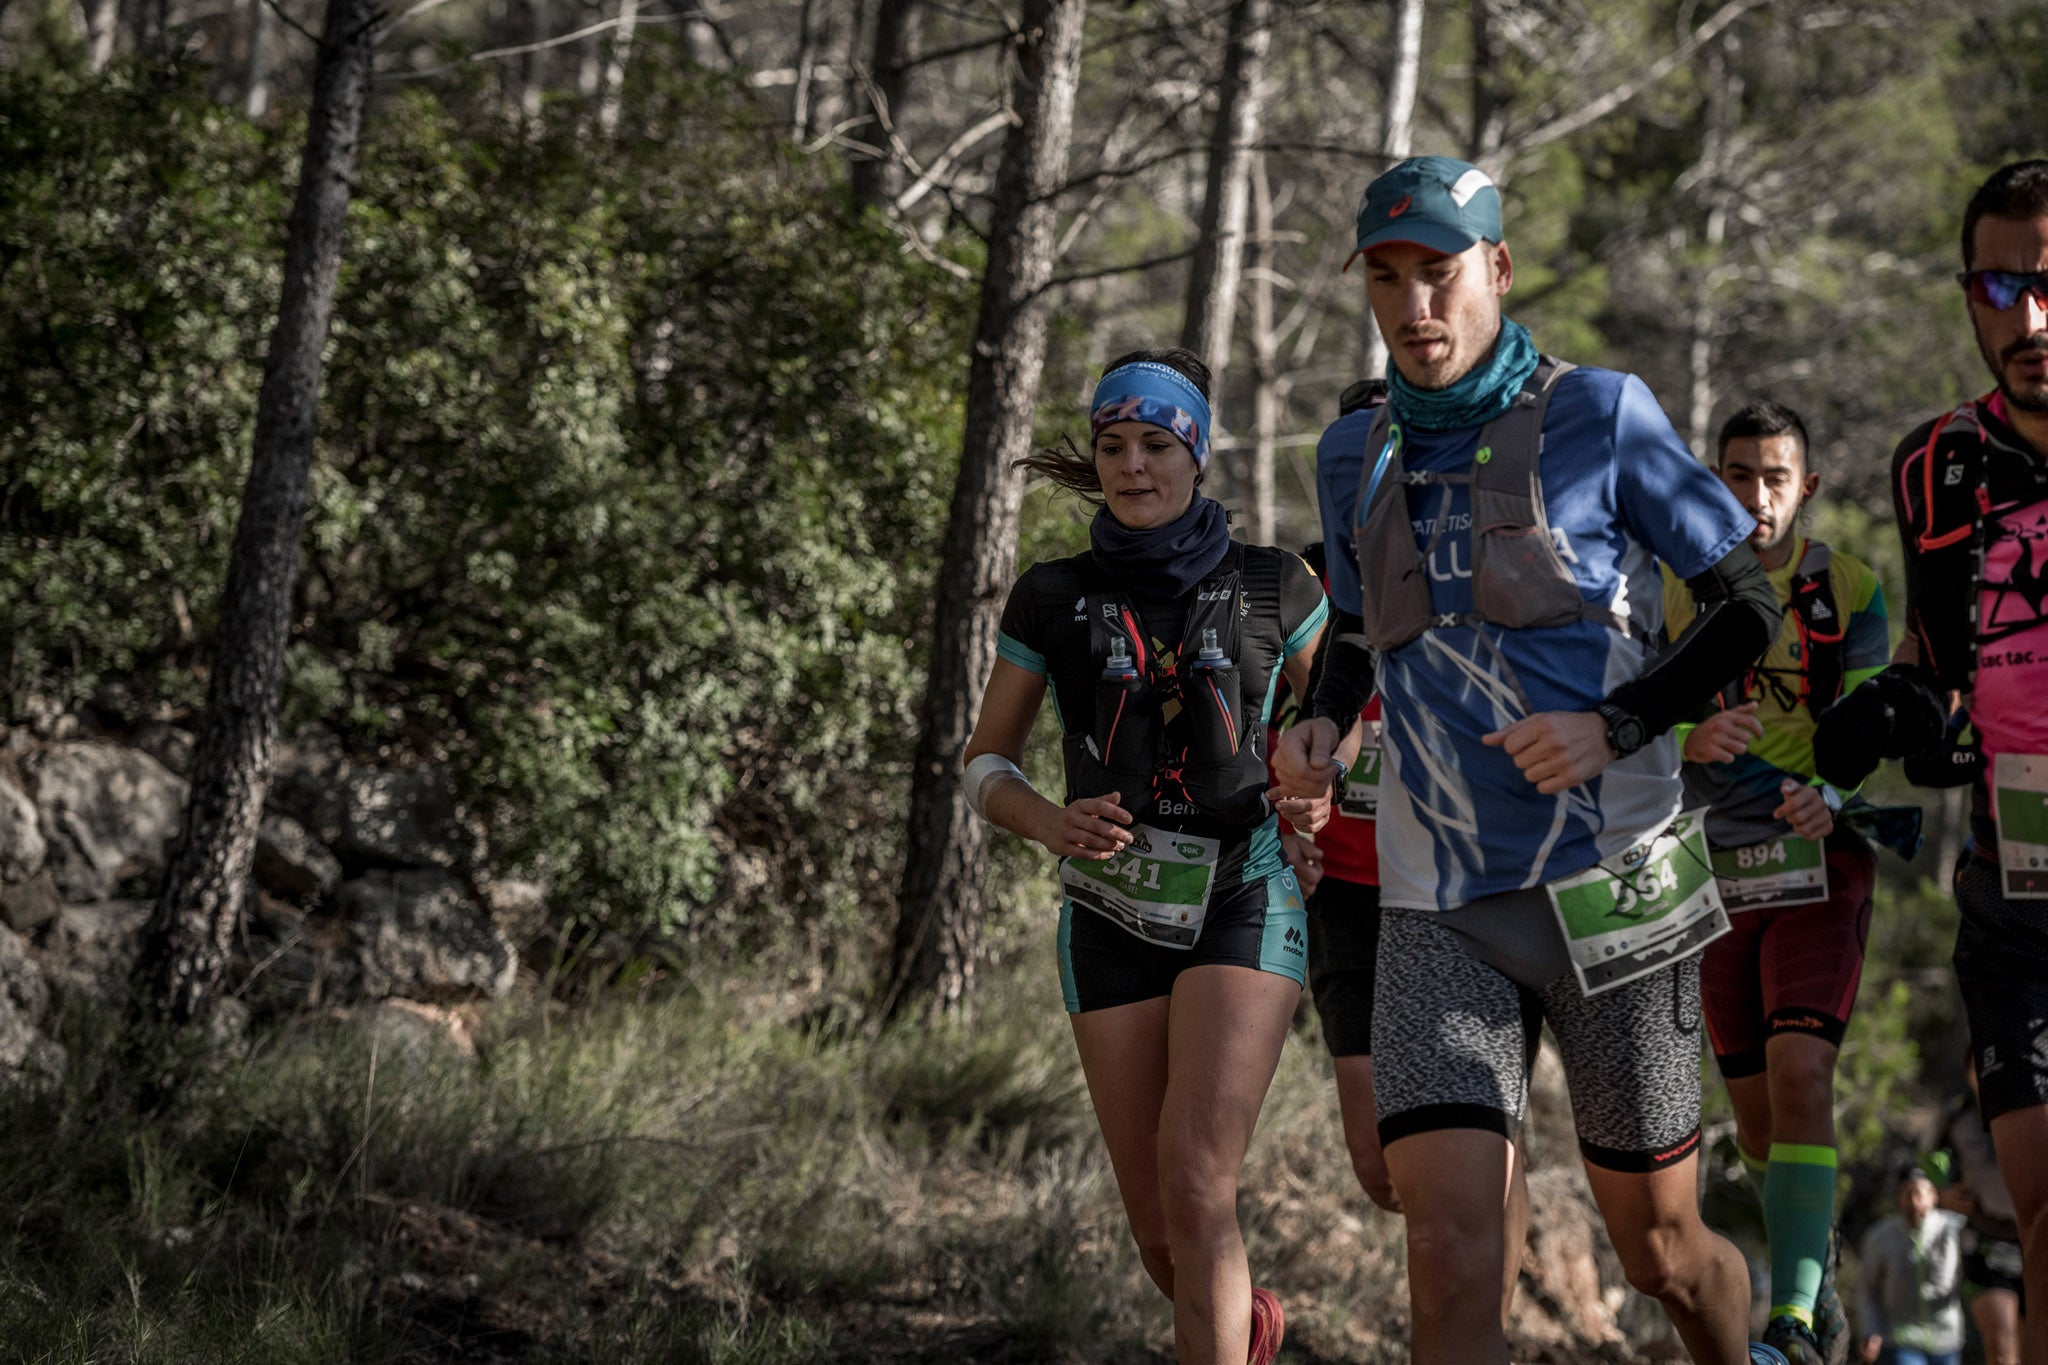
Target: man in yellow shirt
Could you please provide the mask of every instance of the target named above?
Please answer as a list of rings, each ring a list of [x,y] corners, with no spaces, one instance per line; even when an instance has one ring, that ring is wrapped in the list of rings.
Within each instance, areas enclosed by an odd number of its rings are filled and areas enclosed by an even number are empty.
[[[1707,833],[1734,930],[1708,947],[1702,965],[1702,992],[1712,1048],[1732,1099],[1742,1157],[1761,1193],[1772,1263],[1772,1304],[1765,1339],[1796,1365],[1831,1365],[1847,1355],[1846,1326],[1829,1272],[1836,1162],[1831,1092],[1837,1054],[1857,991],[1872,908],[1874,853],[1861,837],[1835,820],[1842,796],[1816,779],[1812,742],[1816,717],[1844,693],[1886,666],[1890,656],[1882,589],[1866,564],[1799,534],[1800,513],[1819,487],[1803,424],[1791,410],[1764,400],[1735,412],[1720,432],[1718,473],[1759,524],[1750,541],[1786,608],[1779,635],[1746,677],[1683,740],[1687,805],[1708,807]],[[1666,571],[1666,629],[1675,637],[1692,615],[1691,594]]]

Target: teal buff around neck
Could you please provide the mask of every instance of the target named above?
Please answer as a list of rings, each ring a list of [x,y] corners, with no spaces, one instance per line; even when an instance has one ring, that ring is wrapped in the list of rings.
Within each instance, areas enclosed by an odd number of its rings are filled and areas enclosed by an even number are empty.
[[[1396,367],[1390,367],[1390,404],[1403,426],[1426,431],[1449,431],[1478,426],[1505,413],[1527,379],[1538,366],[1539,354],[1527,328],[1503,316],[1498,339],[1488,357],[1452,385],[1442,389],[1421,389],[1409,383]]]

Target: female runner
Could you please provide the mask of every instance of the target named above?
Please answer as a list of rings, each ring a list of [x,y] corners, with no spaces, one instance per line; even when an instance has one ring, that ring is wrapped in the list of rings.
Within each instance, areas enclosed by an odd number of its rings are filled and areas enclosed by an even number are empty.
[[[1013,586],[1002,618],[999,651],[966,755],[967,793],[984,818],[1059,855],[1062,887],[1058,946],[1063,992],[1088,1087],[1145,1270],[1173,1304],[1177,1359],[1187,1365],[1266,1365],[1278,1351],[1283,1325],[1278,1298],[1252,1286],[1236,1213],[1238,1173],[1301,991],[1307,957],[1303,899],[1281,853],[1275,801],[1267,790],[1265,726],[1279,672],[1301,691],[1328,608],[1315,576],[1295,554],[1231,541],[1225,511],[1198,488],[1210,456],[1209,372],[1192,351],[1140,351],[1112,363],[1093,395],[1087,456],[1068,445],[1019,462],[1097,504],[1088,553],[1032,565]],[[1017,768],[1049,682],[1062,735],[1066,793],[1059,804],[1036,792]],[[1328,800],[1279,800],[1277,814],[1306,830],[1328,818]]]

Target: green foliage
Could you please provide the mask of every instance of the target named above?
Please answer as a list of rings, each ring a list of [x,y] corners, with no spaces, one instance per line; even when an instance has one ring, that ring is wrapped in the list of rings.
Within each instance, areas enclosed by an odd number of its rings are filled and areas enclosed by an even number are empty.
[[[629,929],[696,921],[742,939],[798,924],[829,948],[891,889],[930,592],[959,438],[957,393],[968,299],[951,277],[907,258],[884,226],[853,214],[829,167],[793,155],[768,111],[727,85],[685,81],[651,53],[632,92],[640,136],[601,146],[569,119],[540,134],[508,128],[485,100],[403,93],[379,105],[359,173],[332,336],[288,702],[293,723],[321,720],[358,751],[451,760],[490,830],[498,863],[551,876],[576,916]],[[6,75],[0,168],[0,464],[11,553],[0,566],[0,608],[14,629],[5,682],[12,707],[36,691],[76,701],[105,679],[142,673],[173,707],[197,699],[195,642],[174,624],[189,614],[204,639],[242,480],[278,256],[290,127],[264,137],[205,101],[191,81],[118,72],[101,81]]]

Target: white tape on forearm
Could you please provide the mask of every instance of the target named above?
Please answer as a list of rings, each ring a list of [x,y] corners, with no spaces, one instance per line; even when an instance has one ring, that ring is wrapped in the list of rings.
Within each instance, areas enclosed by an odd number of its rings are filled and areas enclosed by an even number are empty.
[[[999,754],[984,753],[969,761],[965,768],[964,783],[967,799],[974,812],[984,820],[989,819],[985,803],[986,793],[1000,780],[1027,781],[1018,766],[1009,758]]]

